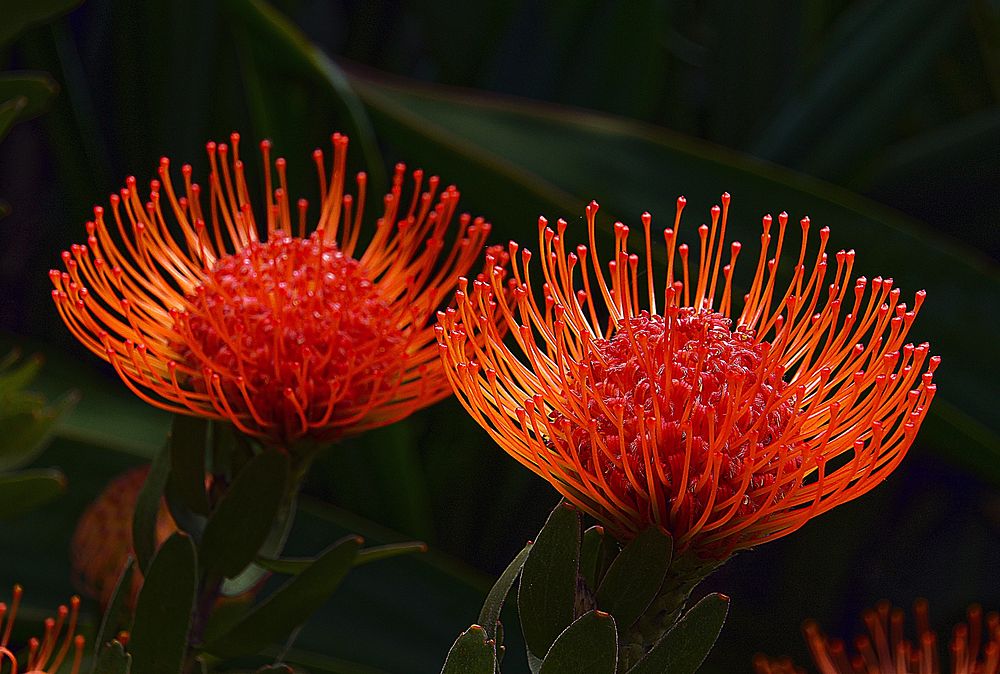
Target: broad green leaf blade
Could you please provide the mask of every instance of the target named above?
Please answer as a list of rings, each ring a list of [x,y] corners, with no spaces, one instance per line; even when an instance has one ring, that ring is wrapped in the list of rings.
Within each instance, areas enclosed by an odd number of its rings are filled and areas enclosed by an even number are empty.
[[[598,610],[593,610],[583,615],[562,632],[547,653],[540,668],[540,674],[577,674],[584,671],[590,674],[615,674],[618,660],[618,644],[616,624],[611,615]]]
[[[67,12],[79,4],[83,0],[5,0],[3,20],[0,24],[0,46],[5,45],[26,29],[36,24],[45,22]]]
[[[581,532],[580,513],[561,500],[551,513],[530,550],[522,570],[518,595],[518,608],[522,630],[529,651],[537,657],[542,657],[559,635],[574,619]]]
[[[59,496],[66,489],[66,478],[60,471],[53,469],[34,469],[4,474],[0,474],[0,520],[11,518],[32,510]]]
[[[131,598],[135,565],[135,558],[129,557],[117,581],[107,606],[102,617],[94,643],[94,661],[95,669],[100,669],[100,661],[108,644],[114,646],[117,642],[113,640],[122,630],[126,630],[130,625],[129,602]],[[109,656],[112,664],[117,662],[117,658]]]
[[[328,600],[352,567],[362,541],[360,537],[350,536],[335,543],[316,559],[312,565],[290,580],[266,599],[228,632],[205,646],[205,651],[221,657],[232,657],[256,653],[268,645],[273,644],[285,638]]]
[[[449,652],[440,674],[494,674],[496,663],[493,646],[488,639],[485,630],[477,625],[473,625],[457,638]]]
[[[685,194],[689,202],[680,236],[688,241],[723,189],[731,192],[730,238],[744,242],[744,252],[759,240],[761,215],[786,210],[797,218],[809,214],[814,227],[831,226],[831,249],[856,248],[855,274],[891,276],[906,295],[925,288],[928,297],[911,333],[914,342],[928,341],[945,362],[934,377],[940,388],[920,436],[922,443],[1000,483],[1000,437],[988,382],[1000,379],[1000,354],[982,352],[978,334],[1000,334],[1000,314],[982,311],[1000,291],[1000,274],[978,254],[889,209],[831,184],[659,128],[595,113],[375,79],[348,72],[355,89],[370,108],[382,136],[406,153],[434,158],[427,169],[447,175],[462,175],[463,198],[487,206],[498,234],[530,241],[537,239],[537,215],[568,218],[567,244],[582,241],[585,233],[578,225],[585,204],[595,197],[604,207],[598,219],[607,235],[616,216],[631,225],[645,209],[654,214],[654,226],[663,227],[673,217],[676,195]],[[978,316],[983,330],[967,330],[968,316]],[[664,253],[656,246],[653,255],[662,262]],[[972,364],[967,353],[981,354]]]
[[[204,578],[217,580],[235,577],[252,562],[274,526],[287,488],[289,467],[287,457],[280,452],[269,450],[253,458],[242,468],[208,520],[201,543],[199,552]]]
[[[427,544],[420,542],[408,542],[406,543],[390,544],[363,549],[359,551],[353,563],[354,567],[406,554],[427,552]],[[315,558],[275,558],[259,557],[255,560],[260,566],[272,572],[288,575],[297,575],[308,569],[315,562]]]
[[[715,643],[725,621],[729,606],[729,598],[720,594],[710,594],[696,604],[656,643],[650,652],[630,669],[628,674],[694,674]]]
[[[133,519],[132,530],[133,545],[140,570],[147,572],[156,550],[156,524],[170,468],[169,447],[164,447],[154,458],[145,482],[138,495]]]
[[[170,449],[171,465],[168,488],[193,512],[202,515],[207,515],[210,508],[205,488],[206,466],[206,446],[208,435],[209,424],[205,419],[183,415],[175,415],[168,444]]]
[[[93,670],[93,674],[129,674],[131,666],[132,658],[130,654],[125,652],[121,643],[116,640],[114,640],[105,647],[101,649],[96,657]]]
[[[654,526],[648,528],[627,544],[608,569],[596,593],[598,607],[612,615],[620,629],[627,630],[649,607],[662,585],[671,561],[672,551],[672,538]]]
[[[161,546],[151,564],[138,598],[134,621],[128,645],[133,661],[133,671],[145,674],[179,674],[182,669],[195,599],[197,580],[197,568],[195,546],[186,534],[175,533]]]
[[[47,109],[51,100],[57,93],[59,89],[57,84],[51,77],[44,73],[28,72],[5,72],[0,75],[0,101],[23,97],[26,102],[18,117],[18,121],[23,121],[40,115]]]
[[[521,571],[532,548],[532,543],[528,543],[514,558],[498,579],[490,591],[483,605],[478,621],[486,632],[487,638],[495,640],[498,644],[503,643],[498,634],[499,619],[502,609],[510,590]]]

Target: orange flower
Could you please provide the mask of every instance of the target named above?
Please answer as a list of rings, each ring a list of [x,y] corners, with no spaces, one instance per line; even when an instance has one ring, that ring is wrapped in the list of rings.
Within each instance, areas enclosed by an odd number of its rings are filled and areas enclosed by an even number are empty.
[[[133,516],[139,493],[149,472],[148,465],[130,470],[114,479],[84,512],[78,521],[71,544],[71,559],[74,576],[81,592],[97,600],[106,608],[129,556],[135,556],[132,538]],[[163,500],[157,515],[156,537],[157,545],[162,544],[177,528]],[[137,567],[133,573],[129,605],[134,607],[143,578]]]
[[[875,610],[868,610],[862,616],[869,634],[857,637],[854,642],[856,652],[850,656],[844,642],[824,636],[815,622],[807,622],[804,627],[807,642],[820,674],[868,674],[872,673],[903,674],[940,674],[943,670],[935,633],[929,629],[927,602],[919,599],[914,606],[918,639],[912,643],[904,638],[904,612],[900,609],[893,609],[888,602],[881,602]],[[950,674],[998,674],[1000,670],[1000,614],[991,613],[984,618],[981,607],[974,605],[968,609],[967,623],[961,623],[954,628],[949,650]],[[775,660],[759,654],[753,661],[757,674],[805,674],[805,670],[797,667],[787,658]]]
[[[810,219],[801,220],[802,237],[788,283],[779,283],[777,271],[788,246],[787,215],[763,218],[762,246],[739,311],[735,306],[733,272],[741,244],[725,247],[729,194],[712,211],[711,226],[699,226],[700,249],[690,264],[691,250],[676,237],[685,200],[680,197],[673,226],[665,230],[666,274],[653,274],[651,216],[642,215],[645,262],[628,250],[629,228],[616,222],[614,251],[605,271],[595,243],[596,202],[586,208],[590,245],[567,251],[565,220],[553,230],[540,218],[538,268],[532,271],[530,251],[521,250],[521,266],[514,265],[516,311],[491,299],[502,291],[503,276],[460,285],[457,308],[439,314],[439,345],[453,386],[465,407],[510,455],[548,481],[569,501],[605,523],[616,536],[627,539],[652,524],[673,534],[677,548],[713,559],[791,533],[811,518],[875,487],[896,467],[911,444],[935,391],[931,376],[940,358],[928,356],[929,346],[905,344],[906,335],[925,297],[922,290],[908,307],[889,278],[851,280],[855,252],[841,250],[830,260],[827,255],[828,228],[819,231],[818,250],[809,251]],[[503,342],[497,323],[509,326],[522,357]],[[543,300],[532,294],[540,282]]]
[[[24,674],[54,674],[60,670],[72,650],[72,660],[68,674],[79,674],[84,645],[84,637],[76,634],[80,601],[79,597],[73,597],[68,607],[64,605],[60,606],[56,618],[47,618],[44,623],[44,636],[40,639],[31,637],[26,646],[26,657],[22,657],[20,669],[14,650],[10,648],[10,639],[23,592],[21,586],[15,585],[10,606],[5,603],[0,603],[0,671],[9,671],[14,674],[23,669]]]
[[[333,134],[333,160],[328,172],[321,149],[314,152],[321,196],[317,215],[303,198],[293,204],[288,194],[285,159],[277,158],[274,181],[270,141],[262,142],[265,212],[254,214],[237,135],[232,134],[231,145],[207,143],[210,172],[206,200],[188,165],[182,166],[183,188],[175,191],[167,157],[160,160],[159,175],[143,199],[134,177],[110,201],[110,214],[95,206],[93,221],[86,223],[87,242],[62,253],[65,271],[51,271],[54,301],[66,325],[86,347],[112,364],[125,383],[141,398],[168,411],[231,421],[243,432],[277,446],[325,442],[395,421],[446,396],[450,391],[434,349],[433,315],[453,290],[454,279],[479,259],[491,225],[465,214],[456,217],[459,190],[412,171],[413,195],[404,199],[405,165],[397,164],[382,214],[363,253],[359,252],[366,184],[365,173],[357,174],[357,199],[345,193],[347,136]],[[305,223],[317,222],[311,235]]]

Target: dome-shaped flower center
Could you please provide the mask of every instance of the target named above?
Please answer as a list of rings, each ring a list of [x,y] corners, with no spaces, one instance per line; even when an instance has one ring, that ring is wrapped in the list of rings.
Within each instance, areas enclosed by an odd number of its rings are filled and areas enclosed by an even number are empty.
[[[730,321],[720,314],[684,309],[671,319],[644,313],[627,321],[610,340],[595,340],[582,367],[577,397],[583,401],[592,424],[573,428],[571,438],[584,468],[592,472],[595,458],[608,485],[620,501],[642,512],[651,507],[650,496],[653,492],[660,508],[670,508],[684,491],[689,492],[671,522],[675,535],[683,533],[708,507],[719,508],[738,494],[737,512],[744,515],[759,509],[777,475],[783,453],[776,447],[794,412],[793,403],[780,395],[788,386],[766,361],[768,345],[756,342],[750,332],[730,329]]]
[[[389,302],[383,299],[361,264],[315,233],[306,239],[279,234],[265,243],[256,242],[216,262],[206,281],[188,297],[194,309],[184,315],[178,326],[185,339],[179,349],[191,368],[221,374],[219,403],[227,405],[238,415],[250,416],[272,436],[293,440],[336,420],[338,403],[356,411],[378,401],[396,385],[406,354],[407,336]],[[201,382],[202,391],[213,387],[208,378]]]

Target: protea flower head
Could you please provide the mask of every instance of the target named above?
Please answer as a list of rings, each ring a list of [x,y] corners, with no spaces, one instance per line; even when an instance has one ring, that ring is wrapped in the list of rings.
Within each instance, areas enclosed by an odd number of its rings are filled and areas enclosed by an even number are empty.
[[[967,611],[967,622],[955,625],[946,657],[940,655],[937,635],[929,628],[927,601],[918,600],[913,608],[918,638],[912,642],[905,637],[905,612],[884,601],[874,609],[865,612],[862,617],[868,633],[854,638],[853,649],[840,640],[828,638],[813,621],[806,622],[803,630],[819,674],[976,674],[997,674],[1000,670],[1000,615],[994,612],[984,616],[981,606],[973,605]],[[806,670],[796,666],[789,658],[773,659],[759,654],[754,661],[756,674],[805,674]]]
[[[83,513],[78,521],[71,543],[71,560],[74,579],[82,593],[99,601],[102,607],[106,608],[129,557],[135,555],[132,537],[133,516],[140,491],[149,472],[148,465],[131,469],[112,480]],[[165,503],[162,499],[156,521],[156,543],[161,545],[177,528]],[[134,607],[143,578],[137,567],[133,572],[128,605]]]
[[[134,176],[110,200],[110,211],[95,206],[93,220],[86,223],[87,242],[62,253],[65,271],[52,271],[53,299],[66,325],[88,349],[111,363],[126,384],[142,399],[168,411],[230,421],[242,432],[279,447],[326,442],[397,420],[451,393],[434,348],[433,316],[454,290],[454,279],[479,259],[491,225],[482,219],[456,214],[459,191],[416,169],[406,190],[406,166],[398,164],[372,233],[362,235],[367,175],[356,175],[357,197],[345,193],[348,137],[334,133],[332,164],[328,165],[321,150],[314,151],[320,196],[318,208],[301,199],[294,203],[288,192],[285,159],[272,160],[270,141],[261,142],[264,170],[263,212],[254,212],[237,133],[228,144],[207,143],[210,171],[206,196],[187,165],[181,167],[182,185],[176,188],[167,157],[144,197]],[[358,243],[370,239],[363,251]]]
[[[439,314],[438,343],[453,386],[466,409],[511,456],[551,483],[566,499],[604,523],[618,538],[627,539],[651,525],[673,534],[676,548],[711,560],[786,535],[816,515],[863,494],[884,480],[903,458],[925,416],[935,390],[931,375],[940,362],[926,343],[914,346],[905,339],[925,296],[921,290],[908,306],[889,278],[852,279],[855,252],[842,250],[828,257],[828,228],[814,235],[808,217],[801,220],[801,240],[792,243],[786,214],[764,217],[761,244],[742,302],[732,276],[742,244],[726,242],[729,194],[711,212],[711,224],[699,226],[697,253],[677,238],[685,198],[678,199],[673,225],[662,232],[667,268],[654,270],[652,217],[645,212],[639,237],[645,259],[629,251],[629,227],[614,224],[614,248],[606,265],[596,246],[597,202],[586,207],[589,244],[568,249],[566,221],[559,220],[554,230],[540,218],[537,256],[511,242],[516,308],[492,300],[503,290],[504,276],[461,283],[455,307]],[[516,344],[505,344],[496,324],[507,324]],[[794,265],[786,282],[778,281],[789,257]]]
[[[24,590],[15,584],[10,605],[0,602],[0,671],[29,674],[53,674],[60,672],[71,674],[79,674],[84,645],[84,637],[76,633],[80,601],[79,597],[73,597],[68,606],[63,605],[58,608],[56,617],[44,620],[44,633],[41,638],[32,637],[22,648],[11,643],[11,635]],[[17,654],[22,657],[19,663]]]

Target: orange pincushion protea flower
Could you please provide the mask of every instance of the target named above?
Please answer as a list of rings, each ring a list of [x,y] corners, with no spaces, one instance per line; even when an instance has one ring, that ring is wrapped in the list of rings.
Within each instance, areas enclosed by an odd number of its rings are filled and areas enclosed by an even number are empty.
[[[33,638],[28,640],[20,665],[10,642],[13,627],[23,593],[22,587],[14,585],[11,605],[0,602],[0,670],[12,674],[54,674],[61,671],[75,674],[79,674],[84,645],[84,637],[76,634],[80,599],[73,596],[68,607],[64,605],[59,607],[56,618],[47,618],[44,623],[44,634],[41,639]],[[69,664],[69,670],[61,670],[65,662]]]
[[[645,264],[627,249],[628,227],[615,223],[615,248],[605,274],[595,241],[596,202],[586,207],[590,245],[567,252],[564,220],[553,231],[542,217],[539,226],[539,269],[533,273],[545,296],[542,303],[533,295],[530,251],[521,250],[521,266],[514,265],[516,311],[491,299],[502,291],[503,276],[460,284],[457,307],[439,314],[439,344],[452,384],[465,407],[509,454],[551,483],[567,499],[606,524],[618,537],[627,539],[652,524],[673,534],[677,548],[715,559],[792,532],[809,519],[876,486],[895,468],[912,442],[935,391],[931,376],[940,359],[928,355],[929,346],[904,343],[925,294],[921,290],[908,308],[890,279],[851,279],[854,251],[837,252],[832,270],[826,251],[829,230],[820,229],[818,250],[808,254],[809,219],[802,219],[802,239],[790,282],[780,285],[776,271],[786,245],[787,215],[764,218],[761,250],[741,311],[735,308],[732,275],[741,244],[732,243],[724,260],[729,194],[712,211],[711,226],[700,226],[697,263],[689,265],[690,249],[676,238],[685,199],[679,198],[673,227],[664,231],[667,259],[665,276],[658,281],[653,269],[651,216],[642,215]],[[495,323],[507,324],[524,356],[519,358],[503,341]]]
[[[950,669],[944,667],[938,649],[937,636],[929,627],[927,603],[921,599],[914,604],[918,641],[911,642],[904,638],[904,612],[900,609],[893,609],[888,602],[881,602],[875,610],[866,611],[862,617],[869,634],[857,637],[854,642],[855,651],[852,656],[842,641],[825,636],[814,621],[805,623],[804,632],[819,674],[941,674],[947,671],[953,674],[998,674],[1000,670],[1000,615],[994,612],[984,617],[981,607],[975,605],[969,608],[966,623],[961,623],[954,628],[949,650]],[[774,659],[759,654],[753,662],[757,674],[805,674],[805,670],[794,665],[788,658]]]
[[[114,479],[87,508],[78,520],[71,544],[71,558],[73,573],[77,584],[82,593],[99,601],[102,607],[107,607],[129,556],[135,555],[132,539],[132,525],[136,502],[149,471],[148,465],[130,470]],[[159,546],[177,529],[165,503],[162,499],[156,521],[156,541]],[[141,572],[137,567],[133,572],[128,605],[134,607],[143,580]]]
[[[364,253],[358,253],[367,176],[357,174],[358,198],[345,193],[347,136],[333,134],[333,161],[328,174],[322,150],[314,151],[321,198],[318,213],[310,218],[306,199],[292,204],[287,188],[285,159],[277,158],[274,182],[270,142],[262,142],[266,211],[254,215],[237,133],[230,144],[207,144],[210,169],[207,200],[187,165],[182,167],[183,189],[175,190],[167,157],[160,160],[159,175],[143,199],[134,177],[110,201],[110,214],[95,206],[95,219],[86,224],[87,242],[62,253],[65,271],[51,271],[55,304],[69,329],[88,349],[110,362],[127,385],[144,400],[169,411],[231,421],[244,433],[285,448],[300,442],[324,442],[393,422],[451,392],[434,349],[433,315],[453,290],[454,278],[480,259],[490,224],[456,212],[459,193],[453,185],[440,190],[439,178],[412,171],[412,196],[404,199],[405,165],[397,165],[384,209]],[[305,224],[311,219],[317,223],[310,235]]]

